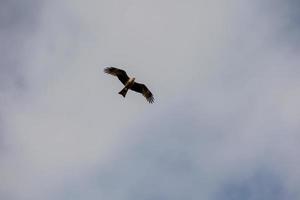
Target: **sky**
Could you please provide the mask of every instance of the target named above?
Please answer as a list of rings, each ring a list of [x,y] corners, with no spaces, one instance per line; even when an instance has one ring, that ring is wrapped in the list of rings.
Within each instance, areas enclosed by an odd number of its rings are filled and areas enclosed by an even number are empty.
[[[96,199],[115,200],[139,199],[148,200],[188,199],[227,200],[300,200],[300,125],[300,78],[299,39],[300,5],[296,0],[230,0],[226,1],[218,0],[152,0],[85,0],[0,0],[0,194],[0,200],[92,200]],[[103,73],[103,69],[109,66],[119,67],[126,70],[129,76],[136,76],[136,81],[145,83],[154,95],[155,103],[150,105],[140,94],[129,91],[125,99],[117,93],[123,88],[116,78]]]

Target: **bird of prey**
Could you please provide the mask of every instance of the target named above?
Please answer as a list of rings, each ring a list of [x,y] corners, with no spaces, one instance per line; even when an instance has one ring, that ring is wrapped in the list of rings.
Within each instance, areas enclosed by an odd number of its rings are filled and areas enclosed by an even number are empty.
[[[106,73],[115,76],[117,76],[119,80],[123,83],[124,87],[119,93],[121,95],[125,98],[126,95],[128,90],[130,89],[136,92],[140,93],[146,98],[149,103],[153,103],[154,102],[154,98],[152,94],[148,88],[143,84],[135,82],[135,78],[134,77],[130,78],[128,76],[124,70],[113,67],[108,67],[104,69],[105,74]]]

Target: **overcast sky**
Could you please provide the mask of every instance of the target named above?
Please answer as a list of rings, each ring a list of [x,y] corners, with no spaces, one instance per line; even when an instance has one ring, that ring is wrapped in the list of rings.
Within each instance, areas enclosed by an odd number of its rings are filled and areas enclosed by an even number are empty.
[[[43,0],[0,0],[0,200],[100,200],[130,200],[134,199],[157,200],[191,199],[222,200],[300,200],[300,108],[300,74],[299,43],[300,2],[292,0],[227,0],[156,0],[152,1],[138,0]],[[139,94],[129,91],[125,99],[117,93],[123,88],[119,80],[102,72],[107,65],[122,68],[139,82],[145,83],[155,96],[155,103],[151,105]]]

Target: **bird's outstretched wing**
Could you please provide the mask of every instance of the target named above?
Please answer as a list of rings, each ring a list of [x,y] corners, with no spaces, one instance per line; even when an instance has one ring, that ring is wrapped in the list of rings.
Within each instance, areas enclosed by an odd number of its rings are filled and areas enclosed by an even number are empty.
[[[150,90],[143,84],[137,83],[135,82],[130,89],[137,92],[141,93],[146,98],[149,103],[153,103],[154,102],[154,98]]]
[[[104,69],[104,72],[114,76],[117,76],[120,81],[125,85],[126,83],[129,79],[129,78],[125,71],[114,67],[108,67]]]

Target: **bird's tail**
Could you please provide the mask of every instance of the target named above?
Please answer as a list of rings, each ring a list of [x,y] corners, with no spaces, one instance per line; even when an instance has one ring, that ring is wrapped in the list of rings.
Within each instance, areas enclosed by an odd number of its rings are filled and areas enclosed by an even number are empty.
[[[125,98],[126,94],[127,94],[128,88],[124,87],[119,93],[121,95]]]

